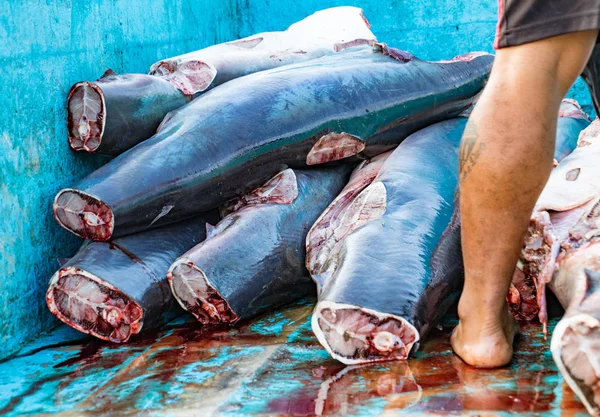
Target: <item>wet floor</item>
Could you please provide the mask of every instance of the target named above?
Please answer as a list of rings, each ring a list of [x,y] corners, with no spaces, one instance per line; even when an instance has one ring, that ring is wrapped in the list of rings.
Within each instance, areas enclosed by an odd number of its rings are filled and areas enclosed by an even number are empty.
[[[457,415],[482,416],[588,416],[583,407],[563,381],[554,364],[538,325],[527,325],[516,347],[515,359],[510,367],[497,370],[477,370],[467,367],[451,353],[447,339],[453,322],[434,332],[418,356],[407,363],[396,362],[364,366],[345,367],[330,358],[313,336],[310,327],[311,305],[299,305],[235,329],[205,330],[186,318],[174,319],[165,329],[122,346],[107,344],[82,335],[64,326],[21,351],[17,356],[0,364],[0,415],[119,416],[283,416],[400,416]]]

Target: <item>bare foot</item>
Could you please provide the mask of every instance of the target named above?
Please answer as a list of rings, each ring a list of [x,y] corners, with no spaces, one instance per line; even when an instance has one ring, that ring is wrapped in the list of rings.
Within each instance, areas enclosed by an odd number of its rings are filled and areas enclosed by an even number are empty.
[[[472,366],[480,368],[493,368],[505,366],[511,361],[513,354],[513,341],[519,330],[519,325],[506,307],[501,318],[493,318],[471,313],[466,315],[460,314],[460,321],[458,325],[453,331],[451,338],[451,344],[454,351],[463,361]]]

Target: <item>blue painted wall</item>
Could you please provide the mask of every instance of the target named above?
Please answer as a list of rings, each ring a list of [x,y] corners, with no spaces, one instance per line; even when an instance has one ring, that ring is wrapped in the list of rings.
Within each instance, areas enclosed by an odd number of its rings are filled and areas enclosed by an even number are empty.
[[[70,257],[80,242],[57,226],[51,215],[51,200],[59,189],[70,184],[100,164],[100,160],[71,152],[67,144],[64,117],[65,96],[73,82],[97,78],[108,67],[118,72],[144,72],[155,60],[261,31],[282,29],[316,10],[337,5],[355,5],[363,8],[379,39],[428,59],[448,58],[471,50],[491,50],[497,13],[495,0],[301,0],[16,0],[12,1],[0,0],[0,324],[0,358],[14,351],[25,341],[57,323],[45,308],[44,295],[48,280],[57,267],[57,257]],[[580,81],[571,92],[587,109],[591,110],[589,95]]]
[[[491,0],[300,0],[239,0],[244,5],[240,31],[244,37],[260,31],[277,30],[286,27],[316,10],[324,8],[345,5],[352,5],[363,8],[375,34],[379,40],[399,48],[407,50],[422,58],[431,60],[446,59],[470,51],[481,51],[494,52],[492,46],[497,20],[497,0]],[[580,78],[568,95],[576,98],[588,113],[594,113],[588,90]]]
[[[67,142],[64,105],[69,88],[74,82],[98,78],[108,67],[118,72],[146,72],[151,64],[159,59],[235,38],[238,30],[237,17],[239,13],[235,0],[20,0],[8,1],[0,0],[0,285],[0,358],[16,350],[22,342],[58,323],[46,310],[44,295],[50,276],[57,268],[57,257],[69,257],[81,242],[58,227],[51,214],[51,203],[56,192],[89,172],[101,162],[87,155],[71,152]]]

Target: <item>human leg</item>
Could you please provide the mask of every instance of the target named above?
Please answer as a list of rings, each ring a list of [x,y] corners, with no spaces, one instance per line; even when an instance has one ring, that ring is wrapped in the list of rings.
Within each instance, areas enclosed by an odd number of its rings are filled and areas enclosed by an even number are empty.
[[[490,79],[469,119],[460,150],[460,177],[463,253],[465,265],[465,287],[459,303],[459,324],[452,334],[451,342],[454,350],[466,363],[481,367],[494,367],[506,365],[512,359],[512,342],[518,326],[508,312],[505,300],[533,207],[552,169],[557,114],[561,100],[586,64],[597,37],[597,30],[566,34],[499,50]]]

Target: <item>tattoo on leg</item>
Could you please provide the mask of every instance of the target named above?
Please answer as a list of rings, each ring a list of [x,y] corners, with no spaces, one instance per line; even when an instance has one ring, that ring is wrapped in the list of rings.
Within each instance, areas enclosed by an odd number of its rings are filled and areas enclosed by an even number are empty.
[[[478,136],[475,124],[471,121],[469,121],[466,127],[463,135],[459,152],[459,171],[460,179],[463,180],[467,177],[475,165],[485,147],[485,144]]]

